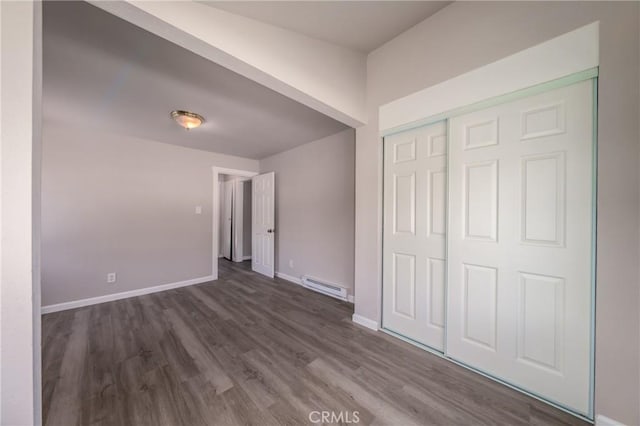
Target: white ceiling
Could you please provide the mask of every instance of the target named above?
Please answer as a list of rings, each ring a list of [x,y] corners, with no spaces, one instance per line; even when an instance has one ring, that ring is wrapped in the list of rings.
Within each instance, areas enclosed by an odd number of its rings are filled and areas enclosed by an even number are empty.
[[[204,150],[259,159],[335,133],[347,126],[197,55],[84,2],[43,2],[43,66],[44,70],[43,109],[45,124],[80,127],[110,133],[137,137]],[[203,115],[207,121],[202,127],[187,132],[169,119],[169,112],[175,109],[186,109]]]
[[[371,51],[450,4],[450,1],[284,1],[210,1],[200,1],[210,6],[294,31],[352,49],[367,53]]]

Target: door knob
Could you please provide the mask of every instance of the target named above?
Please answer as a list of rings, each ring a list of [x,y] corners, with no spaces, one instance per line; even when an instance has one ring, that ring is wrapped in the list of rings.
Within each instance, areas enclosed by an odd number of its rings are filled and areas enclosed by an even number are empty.
[[[268,229],[267,232],[269,233],[273,233],[274,231],[274,229]]]

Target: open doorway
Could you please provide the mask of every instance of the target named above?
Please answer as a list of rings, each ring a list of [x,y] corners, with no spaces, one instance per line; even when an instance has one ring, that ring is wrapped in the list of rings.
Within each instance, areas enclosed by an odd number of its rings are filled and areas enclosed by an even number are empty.
[[[251,259],[251,228],[252,222],[251,197],[252,181],[246,177],[222,174],[219,177],[219,204],[220,208],[219,227],[219,251],[218,258],[236,262],[247,261]]]
[[[218,262],[223,259],[235,261],[252,260],[252,270],[272,278],[275,274],[275,174],[271,172],[259,175],[255,172],[223,168],[213,167],[213,189],[212,280],[218,280]],[[242,226],[243,230],[239,231],[238,226]],[[237,256],[234,259],[234,249]],[[247,221],[251,224],[244,226]]]
[[[257,175],[257,172],[232,169],[213,167],[213,193],[212,272],[213,280],[218,279],[219,262],[224,261],[242,262],[252,260],[252,177]]]

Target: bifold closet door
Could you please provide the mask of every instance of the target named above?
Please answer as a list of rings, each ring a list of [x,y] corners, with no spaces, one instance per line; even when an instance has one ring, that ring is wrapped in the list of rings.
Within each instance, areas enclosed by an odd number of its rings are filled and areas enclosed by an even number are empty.
[[[449,123],[449,185],[450,189],[448,255],[447,355],[500,379],[578,412],[588,415],[590,408],[590,375],[592,291],[593,149],[593,82],[589,80],[484,110],[453,118]]]
[[[435,124],[389,136],[384,138],[384,195],[383,270],[383,327],[413,340],[441,351],[444,345],[445,295],[446,163],[446,127],[444,121]]]

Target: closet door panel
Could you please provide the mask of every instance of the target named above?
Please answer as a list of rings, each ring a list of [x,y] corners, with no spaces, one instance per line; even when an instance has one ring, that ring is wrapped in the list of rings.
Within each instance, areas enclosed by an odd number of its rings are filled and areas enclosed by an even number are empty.
[[[578,412],[588,415],[590,407],[591,306],[592,268],[593,96],[592,81],[586,81],[449,120],[449,184],[448,291],[446,352],[448,356]]]
[[[443,121],[432,125],[386,137],[384,143],[384,221],[383,288],[383,327],[420,343],[442,351],[444,346],[446,255],[445,257],[447,180],[446,169],[446,127]]]

